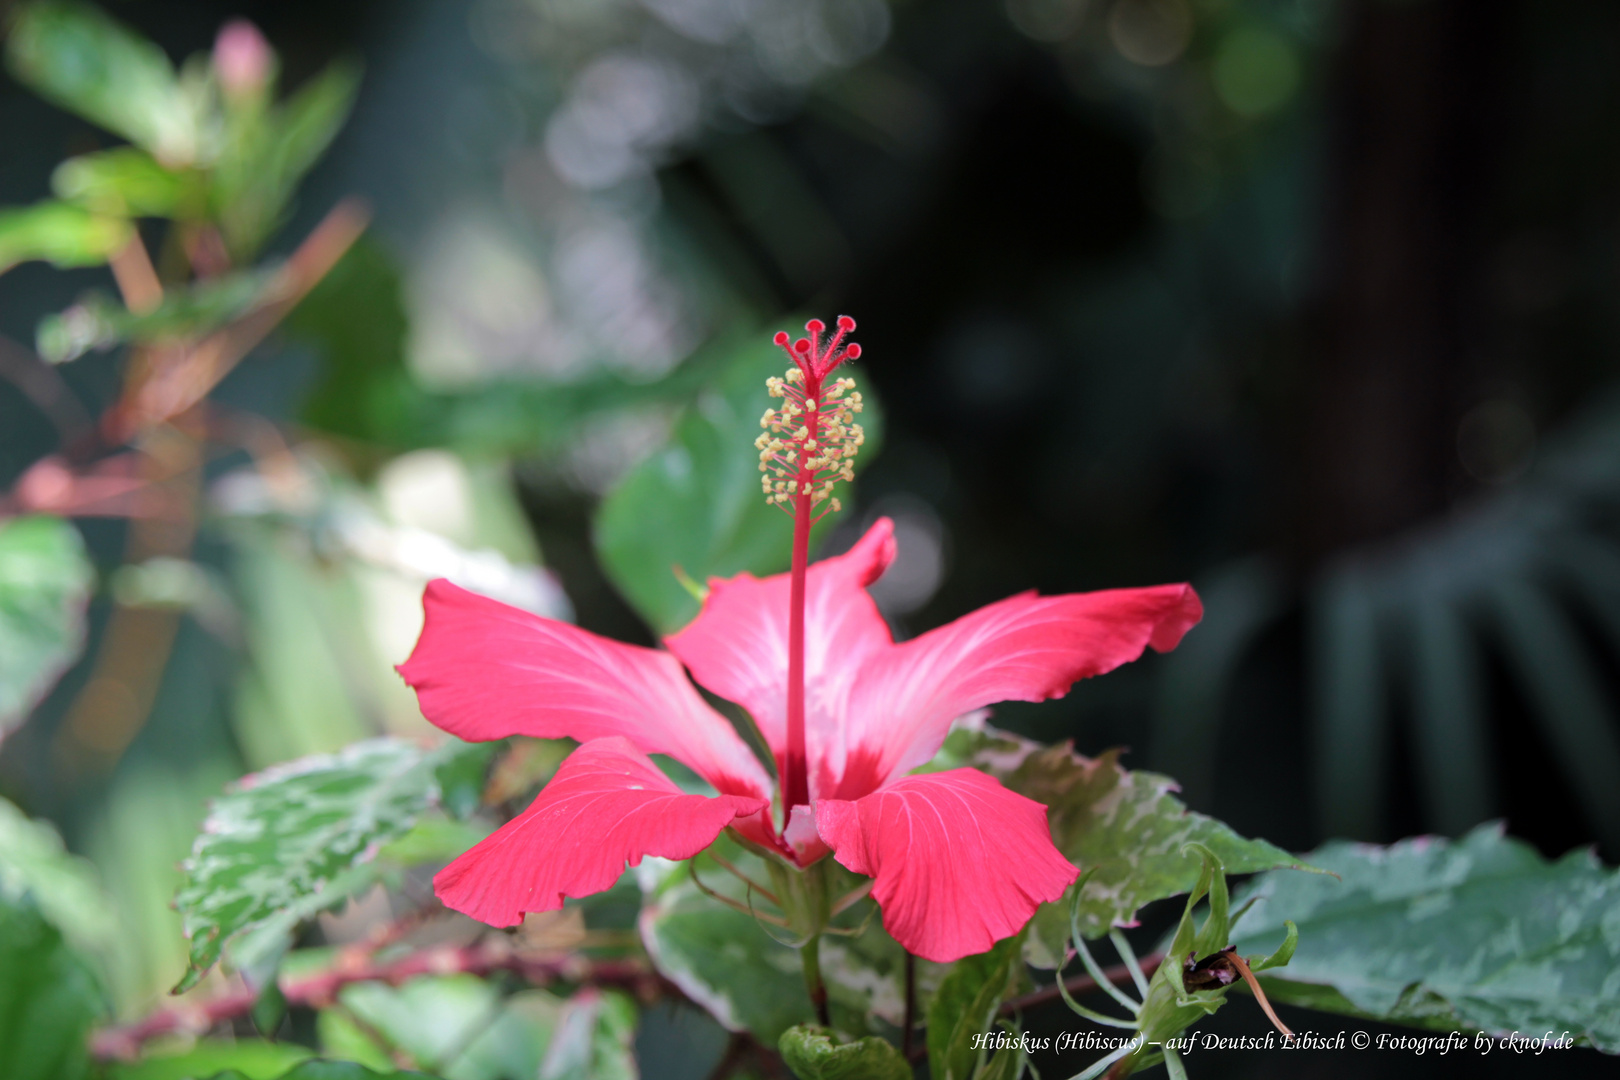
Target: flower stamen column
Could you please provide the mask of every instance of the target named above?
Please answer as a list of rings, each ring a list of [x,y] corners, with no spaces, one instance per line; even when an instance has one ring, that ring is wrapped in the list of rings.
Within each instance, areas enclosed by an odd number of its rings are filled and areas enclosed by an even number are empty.
[[[778,765],[781,782],[783,818],[790,819],[794,807],[810,805],[805,727],[805,584],[811,527],[827,512],[841,509],[840,501],[831,494],[836,481],[853,479],[853,459],[864,442],[864,430],[850,418],[863,407],[853,379],[839,379],[828,387],[826,377],[844,361],[860,357],[860,346],[842,341],[856,327],[853,318],[840,316],[834,334],[824,344],[821,338],[827,327],[818,319],[806,324],[808,336],[790,344],[786,332],[777,333],[775,341],[795,363],[784,378],[767,380],[770,395],[786,400],[781,410],[767,410],[761,424],[765,431],[757,441],[766,500],[785,509],[795,518],[790,587],[788,669],[786,713],[786,751]],[[825,500],[829,509],[815,510]]]

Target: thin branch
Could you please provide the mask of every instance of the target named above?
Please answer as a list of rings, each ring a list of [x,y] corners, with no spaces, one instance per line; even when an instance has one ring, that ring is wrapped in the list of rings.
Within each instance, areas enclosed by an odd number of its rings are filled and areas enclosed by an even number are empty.
[[[160,306],[163,298],[163,287],[138,231],[133,231],[125,246],[111,256],[108,264],[126,308],[134,315],[148,314]]]
[[[345,986],[358,982],[376,981],[396,985],[421,975],[484,974],[510,970],[537,987],[563,983],[613,986],[628,990],[644,1001],[681,993],[642,960],[594,961],[575,954],[541,957],[516,951],[505,936],[492,936],[470,946],[444,946],[423,950],[384,964],[365,952],[341,954],[334,968],[296,979],[282,979],[279,985],[289,1006],[328,1007]],[[167,1034],[203,1034],[221,1022],[249,1014],[258,996],[253,990],[245,988],[202,1002],[177,1004],[129,1025],[103,1029],[92,1037],[92,1052],[99,1060],[132,1059],[146,1042]]]

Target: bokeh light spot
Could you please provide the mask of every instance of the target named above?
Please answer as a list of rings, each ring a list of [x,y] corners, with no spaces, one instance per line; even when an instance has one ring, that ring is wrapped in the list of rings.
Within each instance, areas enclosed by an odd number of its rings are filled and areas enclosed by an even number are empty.
[[[1282,35],[1264,28],[1252,27],[1233,31],[1221,42],[1215,57],[1212,74],[1217,93],[1225,104],[1239,115],[1252,117],[1274,112],[1288,102],[1298,87],[1300,76],[1300,60],[1292,44]]]
[[[1037,41],[1055,43],[1067,40],[1077,31],[1089,7],[1089,0],[1006,0],[1005,6],[1009,19],[1020,32]]]
[[[1109,28],[1110,37],[1119,54],[1137,64],[1153,67],[1169,64],[1180,57],[1189,43],[1193,27],[1192,14],[1183,0],[1120,0],[1110,13]]]

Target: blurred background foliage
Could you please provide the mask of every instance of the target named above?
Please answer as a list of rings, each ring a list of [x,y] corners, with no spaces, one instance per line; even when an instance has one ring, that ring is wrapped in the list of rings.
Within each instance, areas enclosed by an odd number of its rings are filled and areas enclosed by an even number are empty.
[[[442,575],[615,637],[650,642],[695,610],[676,577],[779,569],[788,531],[721,479],[751,440],[773,330],[812,314],[853,313],[865,353],[854,374],[882,405],[883,444],[821,549],[838,550],[879,513],[896,519],[902,557],[874,591],[900,634],[914,634],[1019,589],[1055,592],[1192,579],[1209,615],[1184,646],[1041,706],[998,709],[997,724],[1094,753],[1111,745],[1182,781],[1188,804],[1287,847],[1466,829],[1495,817],[1551,855],[1588,842],[1620,858],[1620,268],[1618,8],[1601,0],[288,0],[108,0],[106,10],[162,48],[110,45],[56,7],[10,36],[0,96],[0,207],[0,289],[0,487],[18,508],[82,516],[41,573],[47,524],[19,521],[0,533],[0,570],[50,593],[0,613],[0,794],[54,823],[95,865],[127,942],[108,978],[122,1016],[148,1008],[186,966],[172,895],[206,798],[242,771],[424,725],[392,670],[415,638],[421,582]],[[176,523],[132,509],[130,475],[96,465],[96,439],[167,453],[119,375],[132,354],[221,334],[227,359],[207,382],[209,422],[154,489],[197,509]],[[232,16],[251,18],[274,44],[279,93],[237,91],[203,56]],[[149,241],[168,291],[145,308],[98,263],[122,250],[133,228]],[[81,631],[88,650],[53,691],[13,679],[21,639],[70,659]],[[370,205],[326,273],[297,277],[310,248],[354,195]],[[26,621],[88,595],[88,622],[42,638]],[[608,998],[589,1007],[607,1054],[628,1035]],[[561,1026],[573,1006],[519,996],[504,1006]],[[379,998],[351,1009],[381,1028],[395,1004]]]

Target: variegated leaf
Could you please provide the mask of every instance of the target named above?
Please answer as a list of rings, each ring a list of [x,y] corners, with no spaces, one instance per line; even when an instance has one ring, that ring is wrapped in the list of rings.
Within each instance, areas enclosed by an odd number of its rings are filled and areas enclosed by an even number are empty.
[[[1423,837],[1385,847],[1334,841],[1310,855],[1311,861],[1339,876],[1266,874],[1236,899],[1258,898],[1234,928],[1234,944],[1241,953],[1273,948],[1286,918],[1298,924],[1300,943],[1290,966],[1262,976],[1271,998],[1317,1009],[1439,1029],[1468,1028],[1502,1036],[1515,1031],[1530,1037],[1565,1034],[1609,1053],[1620,1053],[1620,870],[1605,867],[1584,849],[1550,862],[1524,842],[1505,837],[1499,825],[1484,825],[1457,841]]]

